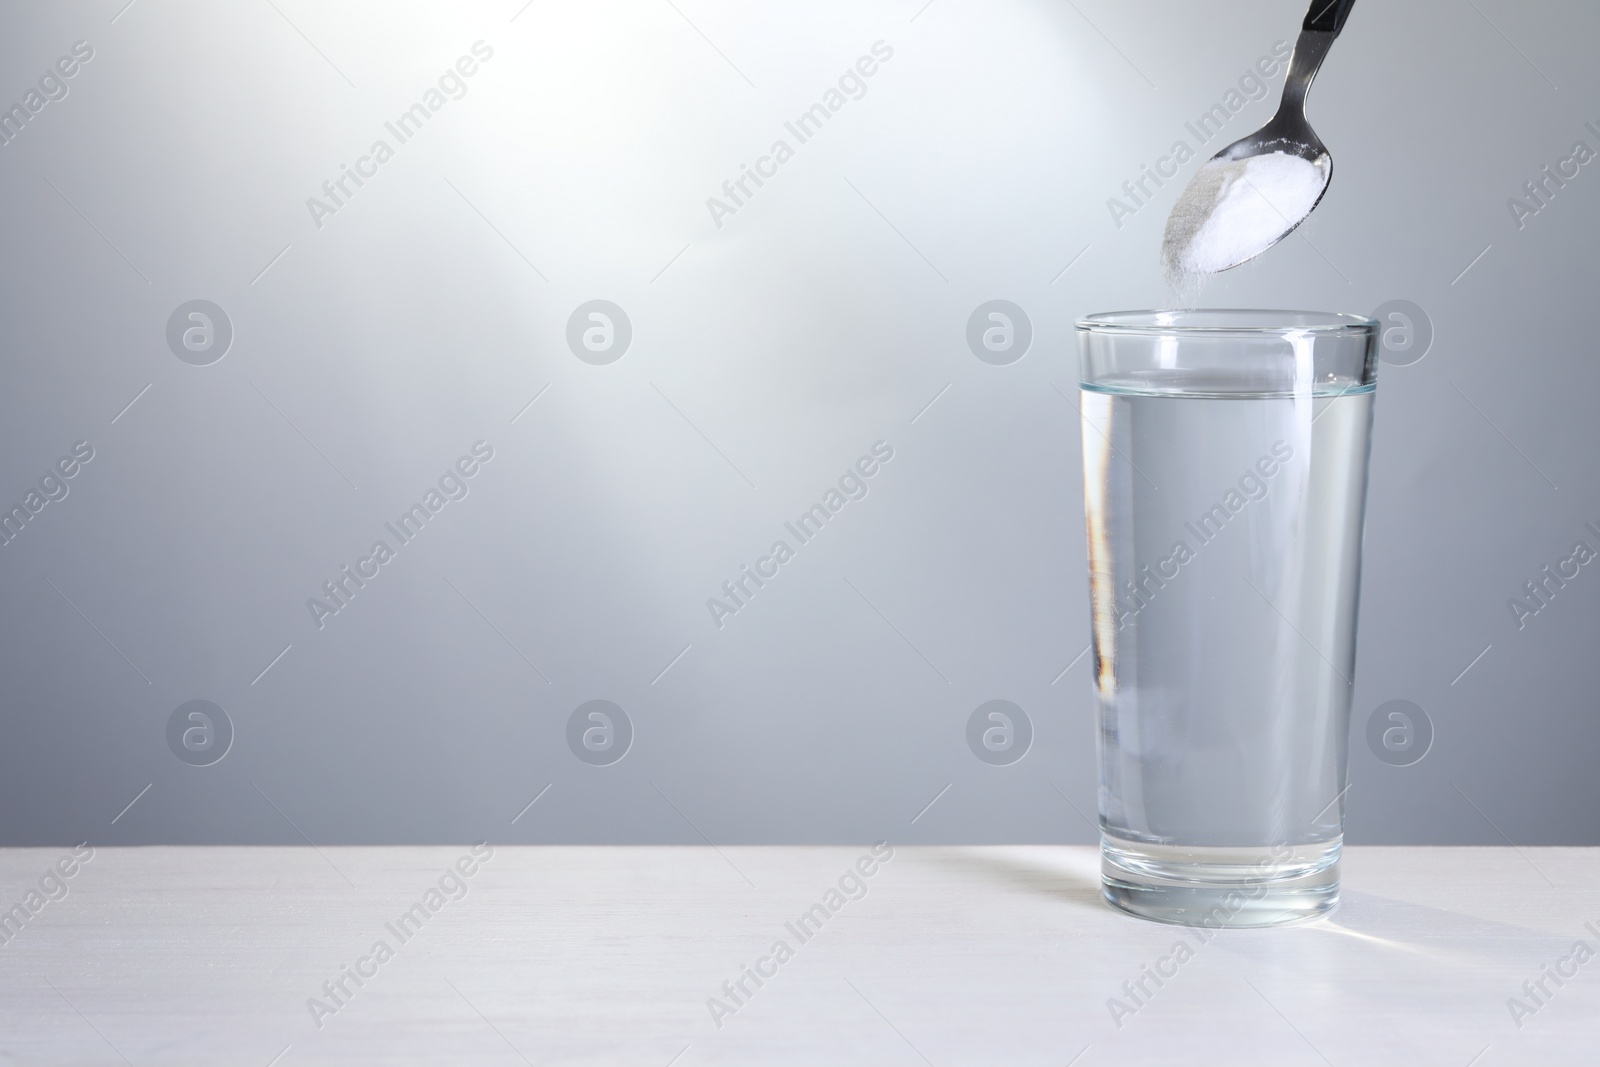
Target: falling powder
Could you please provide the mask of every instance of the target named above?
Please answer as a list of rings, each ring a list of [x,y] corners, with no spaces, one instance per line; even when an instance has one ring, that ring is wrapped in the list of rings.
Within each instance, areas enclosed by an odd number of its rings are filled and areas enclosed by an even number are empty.
[[[1195,175],[1175,205],[1167,222],[1161,253],[1168,279],[1218,272],[1239,265],[1271,247],[1310,214],[1328,184],[1329,170],[1326,160],[1318,164],[1294,154],[1275,152],[1238,160],[1211,159]]]

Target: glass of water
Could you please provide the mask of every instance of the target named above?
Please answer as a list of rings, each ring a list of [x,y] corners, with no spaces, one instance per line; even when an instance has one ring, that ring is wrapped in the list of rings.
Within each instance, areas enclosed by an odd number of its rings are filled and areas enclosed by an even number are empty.
[[[1287,311],[1195,310],[1096,314],[1077,322],[1095,694],[1098,708],[1103,893],[1110,904],[1143,918],[1211,927],[1264,926],[1309,919],[1333,910],[1338,896],[1361,554],[1379,324],[1358,316]]]

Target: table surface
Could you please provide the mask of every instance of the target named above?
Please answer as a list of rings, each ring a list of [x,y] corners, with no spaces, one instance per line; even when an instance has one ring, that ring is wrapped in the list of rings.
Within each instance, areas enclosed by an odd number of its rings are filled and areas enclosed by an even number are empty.
[[[1114,912],[1099,899],[1097,852],[1083,847],[900,847],[881,860],[867,847],[495,847],[485,859],[465,847],[102,848],[78,864],[69,849],[0,849],[0,909],[0,965],[0,1063],[301,1065],[310,1063],[589,1064],[690,1067],[706,1064],[1036,1065],[1187,1064],[1360,1065],[1414,1063],[1451,1067],[1600,1062],[1600,927],[1600,848],[1348,848],[1342,904],[1331,918],[1295,928],[1211,933],[1149,923]]]

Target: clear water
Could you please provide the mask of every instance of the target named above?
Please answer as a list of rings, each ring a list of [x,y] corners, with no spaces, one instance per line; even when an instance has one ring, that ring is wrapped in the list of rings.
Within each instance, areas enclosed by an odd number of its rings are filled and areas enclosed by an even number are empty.
[[[1102,774],[1100,813],[1107,846],[1130,871],[1144,870],[1159,882],[1163,870],[1226,881],[1226,872],[1251,863],[1287,878],[1336,862],[1342,824],[1368,447],[1373,403],[1372,389],[1289,395],[1206,395],[1205,383],[1168,379],[1155,388],[1083,389],[1082,402],[1091,589]]]

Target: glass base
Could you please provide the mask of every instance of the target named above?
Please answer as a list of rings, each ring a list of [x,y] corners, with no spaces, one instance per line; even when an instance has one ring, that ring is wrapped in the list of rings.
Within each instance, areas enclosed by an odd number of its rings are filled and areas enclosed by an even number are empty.
[[[1338,903],[1341,836],[1324,843],[1251,847],[1180,846],[1144,843],[1101,833],[1103,897],[1118,910],[1152,921],[1213,929],[1267,927],[1314,920],[1332,912]]]

